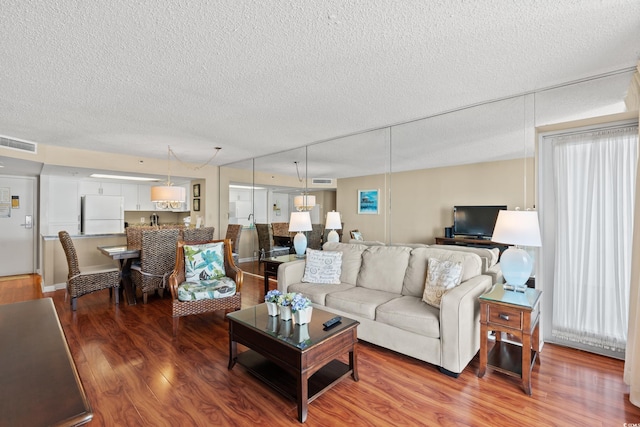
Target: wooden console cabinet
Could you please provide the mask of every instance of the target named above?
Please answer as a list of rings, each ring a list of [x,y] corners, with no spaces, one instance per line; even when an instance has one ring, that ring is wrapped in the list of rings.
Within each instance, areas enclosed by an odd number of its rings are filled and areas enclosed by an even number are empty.
[[[490,240],[467,238],[458,238],[436,237],[435,240],[436,244],[445,245],[454,245],[471,247],[490,248],[497,248],[500,250],[500,254],[509,247],[507,245],[491,241]]]

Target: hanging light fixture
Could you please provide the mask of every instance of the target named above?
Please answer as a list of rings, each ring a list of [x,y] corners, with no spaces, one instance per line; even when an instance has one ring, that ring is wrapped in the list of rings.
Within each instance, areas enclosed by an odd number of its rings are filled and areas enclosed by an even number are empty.
[[[306,190],[306,185],[301,196],[294,196],[294,206],[297,211],[311,211],[316,204],[316,198],[314,195],[310,195]],[[300,183],[303,181],[300,175],[298,167],[298,163],[296,160],[294,163],[296,167],[297,176]]]
[[[168,148],[168,154],[167,158],[168,166],[168,175],[166,185],[160,186],[153,186],[151,189],[151,201],[156,203],[156,207],[163,209],[171,208],[174,209],[179,208],[182,203],[186,200],[186,191],[184,187],[173,186],[170,176],[171,176],[170,165],[170,158],[171,150],[169,145]]]

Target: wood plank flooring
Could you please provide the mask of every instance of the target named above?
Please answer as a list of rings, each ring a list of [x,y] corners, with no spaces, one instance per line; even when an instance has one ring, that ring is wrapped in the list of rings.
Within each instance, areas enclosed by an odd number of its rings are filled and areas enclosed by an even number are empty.
[[[80,297],[76,313],[71,311],[64,291],[41,294],[38,275],[0,281],[0,304],[45,297],[53,299],[81,378],[95,415],[89,426],[207,426],[214,425],[251,426],[255,424],[274,426],[298,425],[295,404],[285,399],[247,373],[240,365],[228,371],[228,338],[227,323],[222,312],[181,318],[178,338],[172,339],[170,298],[152,297],[147,305],[128,306],[122,298],[119,306],[114,305],[107,290]],[[522,393],[517,379],[490,370],[482,379],[477,377],[477,357],[457,379],[444,376],[433,366],[363,342],[359,346],[359,383],[347,378],[310,404],[306,426],[352,425],[357,426],[453,426],[622,426],[626,423],[640,423],[640,409],[628,402],[628,388],[622,381],[623,362],[549,344],[545,346],[532,375],[533,396]],[[243,308],[262,302],[263,278],[247,274],[242,292]]]

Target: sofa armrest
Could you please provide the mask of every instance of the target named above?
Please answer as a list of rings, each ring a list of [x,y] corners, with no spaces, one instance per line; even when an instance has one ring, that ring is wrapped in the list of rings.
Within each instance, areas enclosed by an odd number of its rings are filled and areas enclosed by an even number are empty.
[[[492,277],[485,275],[478,275],[464,282],[458,286],[445,293],[441,300],[440,313],[440,333],[442,353],[441,358],[441,366],[451,372],[460,373],[479,350],[480,340],[480,313],[478,297],[489,290],[492,285]]]
[[[301,259],[279,264],[277,277],[278,281],[278,290],[283,293],[286,293],[290,284],[300,283],[304,274],[305,266],[305,260]]]
[[[483,274],[491,276],[494,284],[499,284],[504,283],[504,277],[502,272],[501,269],[500,263],[496,264],[490,268],[484,273]]]

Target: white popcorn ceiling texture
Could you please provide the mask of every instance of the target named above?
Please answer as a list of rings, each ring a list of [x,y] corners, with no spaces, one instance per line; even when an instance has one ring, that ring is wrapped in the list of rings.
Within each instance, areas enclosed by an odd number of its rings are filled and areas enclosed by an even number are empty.
[[[199,1],[151,0],[70,1],[4,0],[0,9],[0,135],[51,145],[163,158],[168,144],[184,160],[199,163],[216,146],[224,147],[214,164],[224,164],[345,136],[361,144],[331,143],[315,147],[317,158],[336,156],[346,158],[373,156],[385,139],[392,139],[394,171],[522,157],[524,146],[533,155],[533,126],[624,111],[623,99],[640,54],[640,0],[534,0],[530,1],[482,0],[435,0],[423,1],[373,0],[259,1],[237,0]],[[583,79],[587,82],[516,98],[509,98]],[[429,119],[366,134],[359,133],[424,117]],[[344,171],[318,170],[317,175],[345,176]],[[467,109],[463,108],[498,99],[505,100]],[[363,172],[354,167],[349,173],[357,175]],[[613,73],[608,78],[588,79]]]

